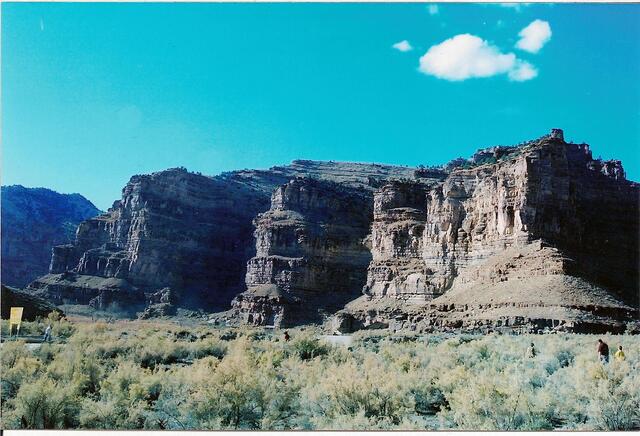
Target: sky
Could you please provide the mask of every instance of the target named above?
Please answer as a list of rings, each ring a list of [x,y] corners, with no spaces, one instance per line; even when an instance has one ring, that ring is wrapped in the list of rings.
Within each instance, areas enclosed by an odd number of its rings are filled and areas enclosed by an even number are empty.
[[[144,4],[2,3],[2,96],[2,183],[49,188],[66,193],[79,192],[106,211],[131,176],[179,166],[211,175],[234,169],[265,168],[299,159],[371,162],[405,165],[438,165],[482,147],[513,144],[544,135],[552,128],[564,128],[566,140],[589,143],[595,157],[621,159],[630,179],[640,181],[640,5],[570,4],[491,5],[475,4]]]

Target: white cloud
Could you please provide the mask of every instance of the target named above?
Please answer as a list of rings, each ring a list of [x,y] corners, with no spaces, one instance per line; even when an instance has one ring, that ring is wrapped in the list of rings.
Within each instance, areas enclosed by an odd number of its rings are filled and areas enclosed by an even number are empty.
[[[403,52],[411,51],[413,48],[410,43],[406,40],[403,40],[392,45],[393,48]]]
[[[516,43],[516,47],[522,50],[532,53],[537,53],[551,38],[552,32],[549,23],[542,20],[536,19],[519,32],[520,40]]]
[[[471,78],[483,78],[503,74],[508,74],[509,79],[513,81],[525,81],[534,78],[537,74],[537,70],[530,64],[520,60],[512,53],[502,53],[499,48],[477,36],[469,34],[460,34],[433,46],[420,58],[419,71],[425,74],[451,81],[459,81]]]
[[[436,4],[430,4],[428,7],[428,11],[430,15],[435,15],[439,13],[439,6]]]
[[[523,8],[529,6],[529,3],[516,3],[513,2],[509,3],[499,3],[499,6],[506,8],[510,8],[515,10],[516,12],[520,12]]]
[[[514,68],[509,71],[508,76],[510,80],[519,82],[524,81],[530,80],[534,78],[538,75],[538,70],[532,65],[526,61],[518,60]]]

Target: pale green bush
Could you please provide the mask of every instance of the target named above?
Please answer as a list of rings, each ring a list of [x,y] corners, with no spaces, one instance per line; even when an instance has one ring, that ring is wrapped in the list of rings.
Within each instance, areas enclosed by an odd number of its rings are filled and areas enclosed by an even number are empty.
[[[39,359],[31,355],[24,342],[20,341],[8,341],[3,344],[0,357],[1,384],[2,394],[1,398],[3,403],[9,399],[14,397],[22,385],[26,384],[40,372],[42,368],[42,364]]]
[[[309,334],[301,335],[293,339],[292,343],[289,348],[300,360],[308,360],[319,356],[323,356],[329,353],[330,347],[323,343],[321,343],[319,339]]]
[[[76,427],[78,423],[76,419],[79,407],[79,396],[72,386],[60,384],[47,377],[43,377],[31,383],[23,384],[18,391],[16,397],[11,402],[14,407],[9,414],[9,419],[13,424],[13,428],[42,429],[60,429]]]
[[[640,428],[640,337],[603,335],[612,350],[623,344],[628,360],[601,365],[595,351],[597,336],[585,335],[508,336],[495,334],[483,336],[392,334],[380,330],[357,333],[350,347],[331,346],[318,339],[320,333],[314,329],[291,329],[292,341],[283,342],[281,334],[257,329],[221,329],[203,325],[184,327],[169,322],[123,321],[112,324],[98,323],[69,326],[67,343],[46,344],[32,351],[22,342],[3,343],[1,358],[3,427],[17,428],[174,429],[272,429],[394,430],[429,429],[519,430],[563,429],[580,430],[620,430]],[[539,354],[534,358],[524,357],[529,343],[534,342]],[[38,330],[43,322],[30,326]]]

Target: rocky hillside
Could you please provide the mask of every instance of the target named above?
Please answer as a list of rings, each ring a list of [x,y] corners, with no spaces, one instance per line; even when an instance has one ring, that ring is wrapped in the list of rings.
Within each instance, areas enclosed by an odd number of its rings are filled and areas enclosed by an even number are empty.
[[[256,245],[256,255],[248,262],[246,278],[247,291],[236,298],[233,305],[246,315],[246,321],[260,324],[267,323],[272,324],[277,317],[288,323],[298,323],[311,320],[315,321],[318,309],[334,311],[358,296],[371,256],[363,241],[368,234],[371,217],[370,194],[362,190],[343,186],[333,182],[299,178],[278,187],[272,194],[271,209],[261,214],[254,220]]]
[[[2,283],[13,286],[22,287],[48,271],[51,259],[52,248],[57,245],[73,242],[78,223],[101,213],[89,200],[78,194],[60,194],[51,190],[42,188],[28,188],[18,185],[1,187],[2,258]]]
[[[626,180],[620,161],[593,160],[588,144],[565,143],[562,131],[554,129],[550,135],[512,147],[493,147],[478,151],[469,159],[457,159],[439,168],[410,168],[371,164],[301,161],[267,170],[246,170],[208,177],[178,169],[133,177],[109,212],[80,224],[74,243],[54,248],[50,273],[31,283],[30,290],[53,300],[104,307],[116,302],[135,309],[157,299],[154,295],[171,295],[172,304],[211,309],[233,309],[219,316],[259,325],[289,325],[319,321],[347,305],[332,321],[334,329],[344,330],[374,326],[424,330],[449,327],[548,326],[580,330],[595,325],[624,330],[624,324],[638,317],[638,277],[639,185]]]
[[[620,320],[618,330],[624,321],[636,318],[639,305],[638,280],[639,189],[636,183],[626,181],[620,161],[594,161],[587,145],[565,143],[560,131],[519,147],[489,149],[476,154],[475,159],[453,168],[444,182],[428,189],[416,184],[392,183],[375,192],[372,255],[364,297],[349,305],[342,321],[364,325],[371,323],[393,324],[397,317],[403,321],[397,328],[422,329],[435,326],[465,327],[513,325],[565,326],[572,329],[613,318]],[[416,312],[415,317],[407,317],[406,312]]]
[[[328,185],[339,184],[344,190],[361,191],[364,196],[371,198],[375,187],[394,178],[413,177],[414,169],[382,165],[332,162],[295,161],[289,166],[275,167],[268,170],[247,170],[227,173],[214,177],[191,173],[182,168],[171,169],[153,174],[133,176],[123,190],[122,197],[104,214],[84,222],[79,226],[75,242],[54,247],[49,273],[30,284],[30,290],[59,303],[89,304],[102,309],[114,303],[135,309],[146,300],[144,296],[165,288],[172,289],[181,305],[211,310],[228,308],[231,299],[246,289],[245,282],[248,261],[257,254],[252,221],[261,213],[269,210],[273,190],[297,177],[308,177]]]
[[[52,311],[57,311],[62,315],[64,314],[52,304],[50,302],[19,289],[2,285],[0,288],[0,318],[9,320],[12,307],[23,307],[22,321],[34,321],[37,317],[46,318]]]

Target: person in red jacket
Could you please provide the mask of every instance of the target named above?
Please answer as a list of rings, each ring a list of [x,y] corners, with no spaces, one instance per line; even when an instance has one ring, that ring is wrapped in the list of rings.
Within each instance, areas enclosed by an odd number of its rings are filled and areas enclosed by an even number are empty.
[[[604,364],[609,362],[609,348],[607,344],[600,339],[598,339],[597,350],[598,355],[601,362]]]

